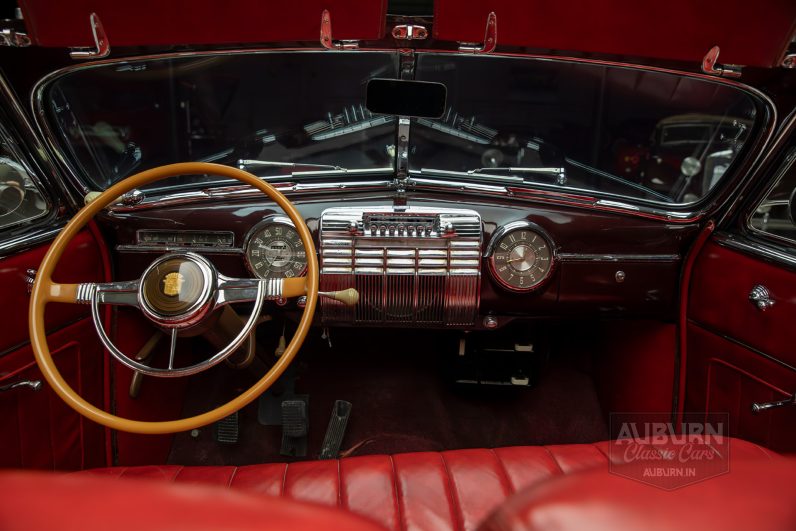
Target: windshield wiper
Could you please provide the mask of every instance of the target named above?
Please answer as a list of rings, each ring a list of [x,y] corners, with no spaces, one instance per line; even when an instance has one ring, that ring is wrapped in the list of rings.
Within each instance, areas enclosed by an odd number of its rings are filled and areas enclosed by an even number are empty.
[[[504,172],[512,174],[520,173],[544,175],[554,177],[556,184],[565,185],[567,179],[564,167],[491,167],[489,168],[479,168],[466,171],[469,174],[477,174],[490,175],[490,172]]]
[[[313,168],[341,171],[345,172],[349,170],[340,166],[324,164],[318,164],[295,162],[270,161],[251,159],[238,159],[237,164],[238,168],[242,170],[252,167],[266,167],[289,168]]]
[[[669,203],[676,202],[671,197],[634,182],[598,169],[588,165],[569,158],[564,158],[565,162],[575,167],[588,172],[592,174],[623,185],[626,187],[639,191]]]

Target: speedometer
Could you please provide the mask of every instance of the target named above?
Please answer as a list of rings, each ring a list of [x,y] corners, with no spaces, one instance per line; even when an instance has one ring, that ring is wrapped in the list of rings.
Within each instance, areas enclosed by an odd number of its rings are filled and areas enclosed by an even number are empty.
[[[504,226],[497,230],[493,236],[488,249],[489,264],[492,275],[501,286],[512,291],[531,291],[540,287],[551,275],[554,263],[554,250],[549,239],[542,230],[529,222],[519,221]]]
[[[292,222],[287,218],[278,216],[269,218],[258,224],[250,231],[246,239],[245,248],[245,257],[248,268],[256,276],[260,278],[281,278],[301,276],[306,272],[307,264],[306,250]]]

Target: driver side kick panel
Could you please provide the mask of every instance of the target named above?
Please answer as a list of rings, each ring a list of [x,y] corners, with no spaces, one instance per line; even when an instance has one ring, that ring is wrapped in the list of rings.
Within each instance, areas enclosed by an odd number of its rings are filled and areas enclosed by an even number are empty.
[[[687,375],[685,411],[700,412],[729,413],[729,430],[731,435],[749,440],[781,452],[796,452],[796,407],[784,407],[753,414],[752,403],[782,400],[796,391],[796,350],[794,346],[794,325],[796,321],[796,273],[711,242],[706,245],[696,263],[690,291],[687,330]],[[749,293],[758,283],[768,288],[775,303],[767,311],[761,311],[749,299]]]
[[[0,314],[3,324],[3,332],[0,336],[0,385],[26,380],[41,380],[44,387],[38,392],[25,388],[0,393],[0,467],[50,469],[78,469],[108,465],[105,429],[74,412],[50,389],[35,363],[28,338],[27,308],[30,299],[26,287],[26,270],[37,268],[47,250],[45,245],[4,258],[0,262]],[[51,304],[46,312],[48,340],[54,358],[66,381],[91,402],[105,407],[105,372],[107,361],[99,343],[90,318],[87,306]],[[54,277],[63,282],[103,281],[107,275],[102,258],[102,245],[90,231],[83,231],[71,242]]]

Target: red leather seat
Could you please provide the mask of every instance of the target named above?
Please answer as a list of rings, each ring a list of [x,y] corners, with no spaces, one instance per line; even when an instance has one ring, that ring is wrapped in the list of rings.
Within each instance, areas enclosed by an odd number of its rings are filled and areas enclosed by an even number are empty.
[[[214,484],[247,491],[340,507],[367,517],[393,530],[474,529],[510,495],[553,477],[588,468],[608,467],[608,443],[464,450],[356,457],[334,460],[244,466],[196,467],[162,466],[96,469],[85,473],[122,478],[158,479],[181,483]],[[741,440],[731,440],[732,459],[771,457],[770,453],[758,446]]]
[[[716,530],[725,531],[783,531],[796,529],[796,492],[793,488],[793,480],[796,475],[796,460],[790,459],[733,461],[728,473],[673,490],[663,490],[598,469],[558,479],[517,494],[504,504],[481,525],[478,531],[582,531],[621,531],[625,530],[692,531]]]

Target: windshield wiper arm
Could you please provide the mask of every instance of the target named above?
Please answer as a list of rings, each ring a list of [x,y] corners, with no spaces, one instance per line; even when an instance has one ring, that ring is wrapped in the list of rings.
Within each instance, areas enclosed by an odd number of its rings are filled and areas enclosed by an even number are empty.
[[[467,171],[468,174],[479,174],[490,175],[490,172],[504,172],[512,174],[524,173],[531,174],[537,174],[550,176],[556,178],[556,184],[562,185],[566,185],[566,175],[565,168],[561,167],[492,167],[488,168],[479,168]]]
[[[665,195],[645,186],[623,178],[598,169],[578,161],[569,158],[565,158],[565,162],[577,168],[579,168],[592,174],[623,185],[628,188],[636,190],[668,203],[672,203],[675,201],[669,196]]]
[[[318,164],[295,162],[270,161],[250,159],[238,159],[237,164],[238,168],[244,170],[252,166],[263,167],[298,168],[312,168],[334,170],[345,172],[349,170],[340,166],[324,164]]]

